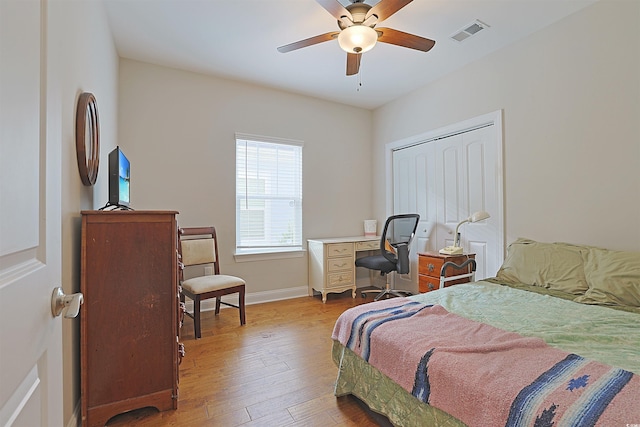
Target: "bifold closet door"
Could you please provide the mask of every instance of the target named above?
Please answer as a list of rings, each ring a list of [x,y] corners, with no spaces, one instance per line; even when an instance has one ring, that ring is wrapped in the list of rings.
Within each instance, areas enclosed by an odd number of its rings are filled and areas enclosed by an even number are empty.
[[[421,215],[421,222],[416,236],[415,257],[418,251],[437,250],[453,243],[455,229],[458,223],[476,211],[485,210],[493,215],[489,220],[461,226],[461,246],[465,248],[465,252],[475,253],[478,266],[476,277],[481,278],[494,276],[502,262],[503,226],[501,222],[502,198],[496,193],[503,186],[499,185],[502,151],[496,134],[498,130],[495,124],[393,151],[394,213],[417,212]]]
[[[417,213],[421,216],[410,252],[410,275],[397,275],[396,282],[396,289],[417,289],[418,267],[418,253],[436,249],[435,234],[435,228],[437,224],[436,199],[437,195],[436,186],[434,144],[420,144],[393,152],[394,194],[394,214],[411,213]]]

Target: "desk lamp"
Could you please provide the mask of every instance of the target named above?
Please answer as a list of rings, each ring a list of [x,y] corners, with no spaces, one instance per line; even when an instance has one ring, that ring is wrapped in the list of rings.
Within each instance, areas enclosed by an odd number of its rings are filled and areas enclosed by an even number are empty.
[[[490,214],[485,211],[477,211],[467,218],[458,223],[455,232],[454,239],[454,243],[452,246],[448,246],[444,248],[439,251],[440,254],[451,255],[457,255],[463,253],[463,248],[459,246],[460,242],[460,238],[459,229],[461,225],[468,222],[472,223],[484,220],[489,218]]]

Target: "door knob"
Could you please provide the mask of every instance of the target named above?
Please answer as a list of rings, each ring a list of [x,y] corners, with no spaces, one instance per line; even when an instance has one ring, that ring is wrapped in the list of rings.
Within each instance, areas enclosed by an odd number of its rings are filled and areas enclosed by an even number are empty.
[[[57,317],[66,309],[64,316],[66,318],[74,318],[78,315],[80,306],[83,302],[83,293],[76,293],[68,295],[65,295],[61,287],[57,287],[53,290],[51,302],[51,310],[54,317]]]

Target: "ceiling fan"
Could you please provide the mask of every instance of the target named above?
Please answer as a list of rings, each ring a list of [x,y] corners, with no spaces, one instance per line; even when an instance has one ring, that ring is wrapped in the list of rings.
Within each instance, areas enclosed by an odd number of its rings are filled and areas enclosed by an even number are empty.
[[[279,52],[284,53],[323,42],[337,39],[341,48],[347,52],[347,58],[346,75],[354,75],[359,72],[361,55],[371,49],[378,41],[427,52],[435,45],[436,41],[411,34],[389,28],[375,28],[377,24],[391,16],[413,0],[382,0],[373,6],[364,3],[365,0],[350,0],[351,4],[345,7],[336,0],[316,0],[321,6],[337,19],[340,31],[330,32],[282,46],[277,48]]]

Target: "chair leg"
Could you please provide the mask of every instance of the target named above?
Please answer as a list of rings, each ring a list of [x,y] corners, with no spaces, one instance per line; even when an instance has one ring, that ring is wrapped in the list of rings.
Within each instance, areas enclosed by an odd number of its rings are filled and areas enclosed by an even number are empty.
[[[221,303],[221,296],[217,296],[216,299],[215,311],[215,315],[218,315],[220,311]]]
[[[404,297],[413,295],[413,293],[409,291],[392,289],[390,286],[390,278],[388,273],[387,275],[386,282],[386,286],[384,290],[377,295],[374,299],[374,301],[378,301],[385,296],[388,295],[399,297]]]
[[[243,325],[246,323],[245,310],[245,291],[244,286],[239,292],[239,302],[238,306],[240,314],[240,324]]]
[[[386,283],[385,287],[374,299],[374,301],[378,301],[379,300],[383,297],[388,294],[391,294],[391,290],[389,280],[389,274],[387,274],[385,275]]]
[[[200,295],[196,295],[194,301],[194,316],[193,314],[194,320],[194,330],[195,338],[197,339],[201,338],[201,326],[200,309],[201,304]]]

